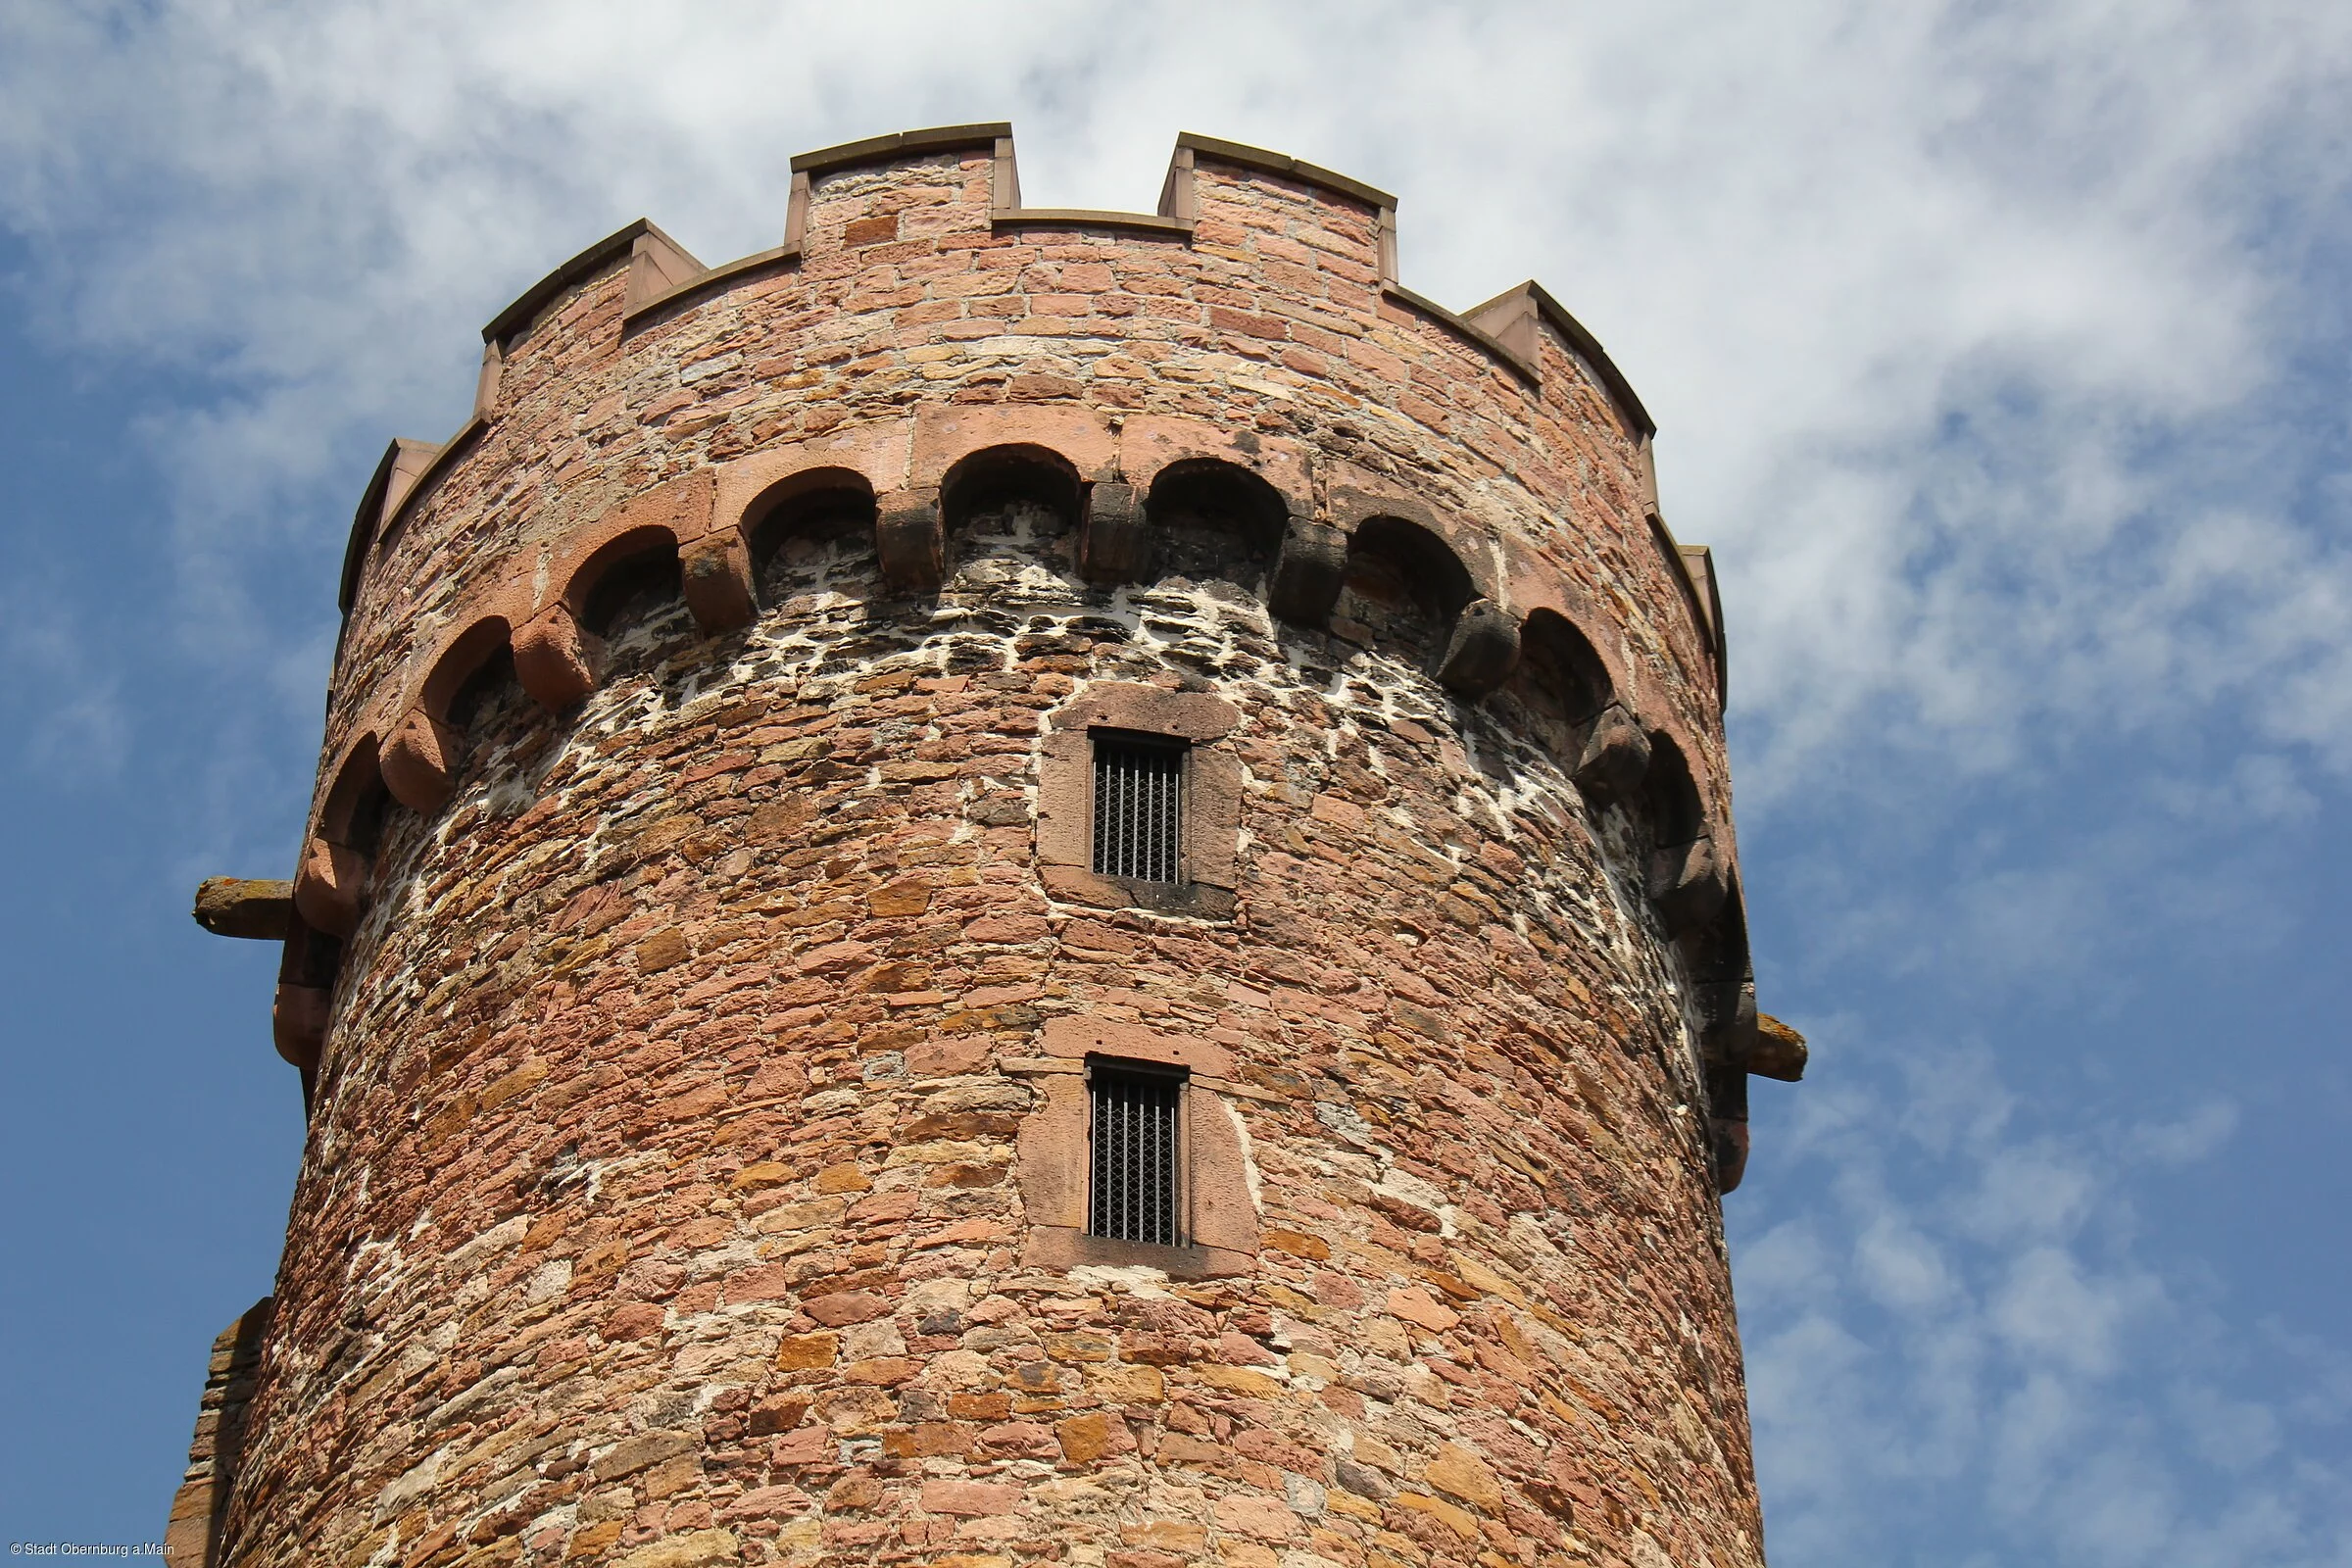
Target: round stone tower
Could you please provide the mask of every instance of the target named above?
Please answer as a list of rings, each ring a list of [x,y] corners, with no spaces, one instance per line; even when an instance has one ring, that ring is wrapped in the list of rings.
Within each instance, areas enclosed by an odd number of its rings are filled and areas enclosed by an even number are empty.
[[[1744,1159],[1744,1080],[1778,1046],[1758,1046],[1723,744],[1724,640],[1707,553],[1674,544],[1655,507],[1647,416],[1594,339],[1534,283],[1457,316],[1395,280],[1393,198],[1287,156],[1183,136],[1156,215],[1023,209],[1005,125],[895,134],[796,159],[784,243],[709,269],[640,221],[568,261],[491,322],[474,416],[447,445],[394,444],[354,525],[318,786],[292,895],[275,1038],[303,1073],[311,1126],[273,1302],[247,1321],[182,1560],[258,1565],[1063,1563],[1085,1565],[1755,1564],[1761,1540],[1719,1198]]]

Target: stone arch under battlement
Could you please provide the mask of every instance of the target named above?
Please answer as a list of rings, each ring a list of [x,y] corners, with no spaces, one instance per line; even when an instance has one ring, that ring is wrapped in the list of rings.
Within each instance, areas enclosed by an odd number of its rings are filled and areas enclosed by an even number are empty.
[[[387,735],[394,780],[424,779],[395,796],[428,810],[448,706],[459,685],[504,645],[527,690],[553,710],[571,708],[599,682],[596,608],[600,589],[634,564],[676,563],[699,626],[712,636],[742,629],[762,613],[756,571],[800,504],[820,497],[871,510],[880,574],[903,594],[936,593],[950,571],[967,514],[993,498],[1032,491],[1078,534],[1073,574],[1099,586],[1150,583],[1164,565],[1154,547],[1181,511],[1217,496],[1236,515],[1223,536],[1262,580],[1275,619],[1326,626],[1345,594],[1388,601],[1434,639],[1425,653],[1431,671],[1459,696],[1479,701],[1513,677],[1530,616],[1577,651],[1585,682],[1660,733],[1687,732],[1687,719],[1628,669],[1592,597],[1527,558],[1513,564],[1480,529],[1396,485],[1333,487],[1317,516],[1303,514],[1306,457],[1288,443],[1251,442],[1250,452],[1210,423],[1159,417],[1138,432],[1130,468],[1128,429],[1098,414],[1017,407],[956,411],[952,421],[920,416],[688,473],[606,508],[473,572],[473,592],[378,677],[349,727]]]

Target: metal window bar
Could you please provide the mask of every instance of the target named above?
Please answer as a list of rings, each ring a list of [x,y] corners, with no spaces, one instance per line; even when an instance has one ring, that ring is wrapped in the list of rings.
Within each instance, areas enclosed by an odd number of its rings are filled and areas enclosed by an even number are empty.
[[[1151,882],[1180,882],[1183,751],[1180,745],[1098,734],[1094,743],[1095,797],[1093,860],[1096,874]]]
[[[1094,1236],[1133,1243],[1178,1246],[1180,1107],[1184,1079],[1173,1074],[1097,1067],[1091,1073],[1092,1121],[1089,1230]]]

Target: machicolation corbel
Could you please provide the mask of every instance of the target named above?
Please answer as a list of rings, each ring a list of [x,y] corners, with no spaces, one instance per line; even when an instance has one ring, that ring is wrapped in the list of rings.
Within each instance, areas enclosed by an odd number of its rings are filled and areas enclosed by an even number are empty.
[[[1438,675],[1443,685],[1469,702],[1479,700],[1499,687],[1516,667],[1520,655],[1520,635],[1518,619],[1490,600],[1483,597],[1472,600],[1457,613]]]
[[[876,528],[876,546],[883,577],[890,587],[904,594],[933,594],[944,584],[946,551],[939,490],[928,487],[897,491],[879,501]]]
[[[1144,580],[1151,562],[1152,545],[1145,514],[1133,486],[1116,480],[1099,480],[1088,486],[1081,527],[1080,571],[1091,583],[1111,584]]]
[[[1571,771],[1579,787],[1605,800],[1629,801],[1640,787],[1648,767],[1650,747],[1646,734],[1621,704],[1611,702],[1592,723],[1582,753]]]
[[[549,605],[514,633],[513,654],[517,680],[532,698],[553,712],[566,711],[585,699],[596,687],[595,665],[601,659],[600,640],[582,630],[568,606],[560,601]]]

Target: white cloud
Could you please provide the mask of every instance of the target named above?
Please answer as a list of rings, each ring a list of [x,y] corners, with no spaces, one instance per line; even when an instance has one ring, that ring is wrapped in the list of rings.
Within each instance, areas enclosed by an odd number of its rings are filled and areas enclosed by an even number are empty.
[[[1668,514],[1726,569],[1744,825],[1836,851],[1779,868],[1811,913],[1813,970],[1935,978],[1950,995],[2047,986],[2099,1004],[2119,949],[2190,931],[2223,957],[2272,942],[2294,916],[2247,837],[2309,820],[2341,799],[2352,754],[2352,564],[2341,378],[2352,15],[2341,8],[2158,0],[1897,6],[1800,0],[1779,6],[1022,5],[321,4],[199,0],[172,7],[18,4],[0,13],[0,213],[24,249],[18,309],[59,354],[159,383],[138,437],[172,482],[170,648],[78,644],[62,631],[88,608],[26,604],[5,647],[38,744],[102,760],[131,743],[137,660],[187,660],[251,697],[225,733],[312,725],[342,523],[387,436],[441,436],[466,412],[480,323],[555,262],[642,212],[712,261],[775,243],[793,152],[899,126],[1013,118],[1033,203],[1148,208],[1178,128],[1283,148],[1399,192],[1406,281],[1457,305],[1537,274],[1604,337],[1657,417]],[[1945,1518],[1968,1562],[2347,1563],[2346,1478],[2295,1439],[2352,1411],[2352,1371],[2278,1335],[2259,1354],[2306,1370],[2292,1399],[2241,1395],[2216,1308],[2135,1253],[2127,1176],[2211,1157],[2233,1134],[2234,1102],[2186,1103],[2158,1126],[2050,1125],[1987,1049],[1957,1042],[1909,1074],[1863,1054],[1804,1090],[1789,1156],[1820,1211],[1764,1215],[1739,1265],[1779,1560],[1879,1562]],[[249,842],[250,760],[231,749],[196,794],[215,842]],[[291,556],[313,579],[302,605],[282,602]]]

